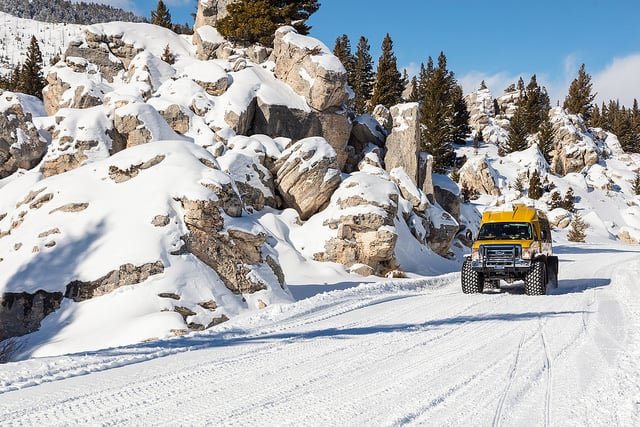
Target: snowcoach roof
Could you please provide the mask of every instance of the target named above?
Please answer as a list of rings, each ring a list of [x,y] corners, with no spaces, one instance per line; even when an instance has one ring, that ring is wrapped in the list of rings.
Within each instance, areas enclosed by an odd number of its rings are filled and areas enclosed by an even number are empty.
[[[519,222],[531,222],[540,217],[545,218],[544,213],[533,208],[522,204],[516,204],[510,208],[506,207],[498,210],[488,210],[483,213],[482,223],[497,222],[510,222],[514,221]]]

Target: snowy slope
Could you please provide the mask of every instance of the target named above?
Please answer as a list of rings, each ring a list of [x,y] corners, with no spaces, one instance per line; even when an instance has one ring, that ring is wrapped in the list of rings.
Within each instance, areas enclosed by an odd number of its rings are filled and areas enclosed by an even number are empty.
[[[558,245],[561,262],[559,289],[551,295],[530,298],[517,288],[500,293],[464,295],[459,291],[459,274],[413,280],[375,283],[317,295],[293,304],[272,306],[258,313],[240,316],[214,330],[175,339],[96,352],[24,361],[0,366],[0,402],[2,423],[59,425],[72,424],[346,425],[635,425],[640,422],[640,370],[636,367],[640,351],[640,306],[636,298],[640,259],[639,248],[611,243],[607,245]]]

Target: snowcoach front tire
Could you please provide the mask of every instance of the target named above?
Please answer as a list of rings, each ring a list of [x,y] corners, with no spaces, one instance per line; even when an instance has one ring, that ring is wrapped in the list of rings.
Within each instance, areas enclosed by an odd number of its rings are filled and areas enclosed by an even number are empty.
[[[525,282],[525,293],[528,295],[546,295],[546,284],[547,280],[546,273],[546,266],[545,262],[541,261],[534,261],[529,271],[525,277],[524,284]]]
[[[471,259],[466,259],[463,264],[461,272],[461,281],[462,289],[463,293],[467,294],[476,293],[482,293],[484,286],[484,279],[481,274],[471,268]]]

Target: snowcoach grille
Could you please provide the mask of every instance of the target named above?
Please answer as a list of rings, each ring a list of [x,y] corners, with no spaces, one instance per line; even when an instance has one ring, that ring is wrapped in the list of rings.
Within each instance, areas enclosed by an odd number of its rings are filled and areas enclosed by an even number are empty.
[[[485,266],[491,267],[502,266],[512,266],[515,264],[515,260],[520,257],[520,245],[488,245],[481,247],[481,255]]]

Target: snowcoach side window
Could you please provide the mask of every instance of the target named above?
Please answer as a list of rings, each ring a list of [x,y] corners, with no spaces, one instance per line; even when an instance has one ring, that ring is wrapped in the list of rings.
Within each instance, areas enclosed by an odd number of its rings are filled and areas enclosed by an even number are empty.
[[[532,240],[532,232],[531,225],[527,223],[486,223],[480,229],[478,237],[479,240]]]

